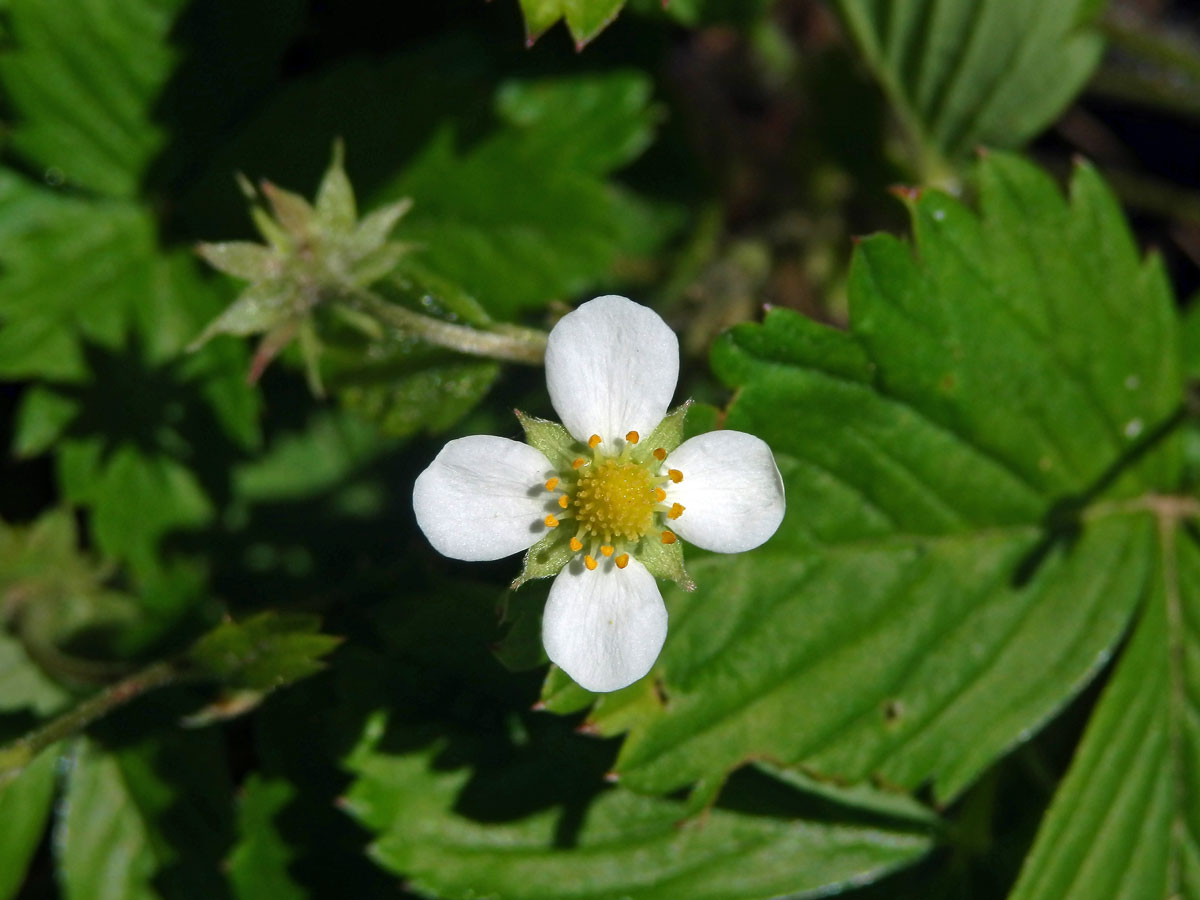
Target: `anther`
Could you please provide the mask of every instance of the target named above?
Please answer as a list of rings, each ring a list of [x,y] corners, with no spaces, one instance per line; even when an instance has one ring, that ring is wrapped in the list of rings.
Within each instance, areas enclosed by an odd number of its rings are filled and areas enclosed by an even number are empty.
[[[631,444],[637,444],[640,439],[639,433],[636,431],[629,431],[625,437],[627,442]]]
[[[554,491],[559,482],[559,477],[552,477],[546,481],[545,485],[546,491]]]
[[[568,495],[564,494],[559,497],[558,501],[558,505],[564,510],[568,508],[569,502]]]
[[[656,487],[655,490],[655,497],[658,502],[664,502],[666,498],[666,491],[660,487]]]
[[[559,521],[554,515],[550,514],[545,517],[544,522],[546,526],[551,528],[559,526]]]
[[[661,539],[662,543],[667,545],[674,544],[677,539],[676,535],[670,531],[663,531],[661,534]]]
[[[586,555],[584,561],[586,568],[590,571],[595,570],[598,564],[596,560],[590,555]]]
[[[607,545],[602,545],[600,549],[602,554],[606,557],[611,557],[614,551],[614,547],[606,544]]]
[[[582,457],[580,457],[575,459],[572,463],[572,468],[577,470],[586,464],[586,460]]]
[[[588,444],[590,448],[594,449],[602,442],[601,437],[597,434],[592,434],[588,441]]]
[[[583,549],[583,544],[577,537],[573,537],[570,539],[569,546],[573,552],[578,552]]]
[[[668,471],[668,475],[672,482],[678,483],[683,480],[683,473],[679,470],[675,469],[671,469]]]
[[[677,519],[682,515],[685,510],[684,506],[678,503],[674,503],[668,513],[668,518],[673,519]]]
[[[618,555],[614,561],[618,569],[623,569],[628,565],[630,557],[628,553]]]
[[[659,447],[653,451],[653,455],[657,460],[662,461],[666,459],[667,455],[667,451],[663,448]]]

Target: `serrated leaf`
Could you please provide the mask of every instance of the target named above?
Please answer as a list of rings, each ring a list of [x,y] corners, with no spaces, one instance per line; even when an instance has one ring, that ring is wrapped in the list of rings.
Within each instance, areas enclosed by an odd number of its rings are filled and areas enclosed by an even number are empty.
[[[274,900],[303,900],[311,895],[296,882],[289,870],[296,857],[296,851],[280,833],[275,820],[280,811],[296,797],[297,789],[285,779],[269,779],[254,773],[241,787],[238,814],[238,841],[229,857],[228,870],[234,896],[243,900],[261,900],[268,897]]]
[[[0,524],[0,604],[7,624],[18,637],[0,633],[0,711],[28,711],[40,718],[60,709],[70,696],[40,668],[48,665],[57,677],[83,680],[113,678],[113,670],[92,657],[112,654],[119,630],[136,614],[137,605],[132,597],[109,588],[106,583],[111,573],[79,551],[76,520],[68,509],[56,509],[45,514],[30,525],[18,528]]]
[[[1060,114],[1082,88],[1100,60],[1104,41],[1096,29],[1083,23],[1083,12],[1091,6],[1090,0],[1044,3],[1039,0],[983,0],[971,3],[943,3],[936,0],[837,0],[837,7],[866,60],[880,80],[908,130],[927,156],[958,160],[979,146],[1016,148],[1042,130]]]
[[[134,196],[148,167],[165,142],[164,130],[152,121],[153,107],[173,71],[179,53],[167,38],[186,0],[11,0],[7,17],[6,51],[0,58],[0,82],[17,115],[10,146],[27,160],[52,172],[55,179],[110,195]]]
[[[45,752],[25,769],[19,777],[0,788],[0,814],[5,824],[0,831],[0,898],[7,900],[16,896],[25,880],[26,870],[40,842],[50,815],[55,786],[58,755],[53,752]]]
[[[929,838],[917,832],[834,822],[797,820],[717,808],[692,821],[698,807],[679,801],[647,798],[619,789],[598,792],[574,818],[568,842],[561,835],[563,811],[554,800],[578,774],[578,761],[547,767],[535,757],[514,760],[489,786],[475,789],[465,810],[461,801],[471,776],[470,769],[435,763],[448,748],[436,740],[420,752],[394,756],[380,745],[382,731],[377,720],[347,763],[357,778],[346,799],[345,808],[379,836],[370,850],[375,861],[408,879],[421,893],[451,899],[487,896],[505,900],[593,898],[740,900],[825,893],[835,886],[869,881],[925,852]],[[514,815],[512,799],[534,792],[551,800]],[[770,789],[779,811],[787,807],[790,793],[775,782]],[[406,745],[421,736],[406,735]]]
[[[451,427],[479,403],[499,376],[500,366],[492,361],[468,358],[420,343],[394,341],[376,345],[369,351],[357,350],[363,343],[354,342],[330,350],[326,355],[332,370],[328,378],[332,390],[339,395],[345,406],[392,437],[409,437],[422,432],[435,433]]]
[[[415,206],[397,236],[422,248],[409,257],[420,266],[460,285],[499,320],[512,320],[519,312],[544,307],[551,300],[577,295],[606,277],[621,252],[647,253],[645,222],[652,217],[643,203],[605,180],[609,172],[633,160],[651,140],[653,119],[645,76],[616,72],[502,86],[495,102],[503,125],[467,150],[459,149],[458,127],[443,127],[383,194],[386,198],[412,197]],[[661,233],[663,222],[648,230]]]
[[[935,797],[953,798],[1001,754],[1052,716],[1105,663],[1150,584],[1155,563],[1153,527],[1137,511],[1146,496],[1174,489],[1180,474],[1178,443],[1158,442],[1183,402],[1172,299],[1157,260],[1141,263],[1114,201],[1090,168],[1077,170],[1069,206],[1046,176],[1018,159],[996,154],[980,164],[981,216],[941,193],[929,192],[912,201],[916,249],[881,235],[860,244],[851,273],[851,330],[837,333],[787,311],[771,311],[763,325],[740,326],[715,348],[716,369],[739,393],[725,424],[762,436],[774,449],[787,486],[788,514],[774,540],[741,557],[689,557],[696,593],[668,593],[671,627],[657,670],[666,699],[660,714],[635,726],[622,748],[616,770],[638,790],[663,792],[715,778],[747,758],[768,758],[853,782],[870,776],[907,789],[931,779]]]
[[[527,41],[530,45],[544,32],[561,19],[565,20],[578,49],[586,45],[614,20],[624,5],[625,0],[519,0],[526,24]]]
[[[1193,528],[1183,528],[1165,503],[1160,512],[1159,567],[1136,629],[1091,720],[1071,767],[1055,798],[1011,898],[1015,900],[1152,900],[1200,897],[1200,683],[1200,551]]]
[[[182,740],[178,734],[155,740],[145,740],[109,753],[90,739],[81,739],[75,749],[56,830],[54,845],[63,895],[68,900],[156,900],[173,897],[222,896],[222,882],[217,868],[230,828],[227,800],[230,788],[216,733],[192,733]]]
[[[124,201],[91,201],[54,194],[0,169],[0,378],[44,380],[23,397],[14,444],[22,453],[44,452],[57,440],[59,474],[67,499],[95,511],[101,549],[121,559],[132,559],[142,573],[158,568],[154,544],[168,528],[204,521],[212,510],[208,493],[221,491],[220,460],[257,441],[257,402],[240,377],[245,351],[235,346],[213,347],[182,361],[177,354],[222,304],[214,284],[200,280],[197,262],[187,252],[161,253],[157,246],[156,225],[148,212]]]
[[[187,659],[202,673],[232,688],[260,692],[267,692],[316,673],[324,667],[322,659],[338,646],[340,638],[320,633],[320,620],[315,616],[297,613],[265,612],[242,621],[224,623],[202,638],[188,651]]]
[[[29,387],[22,396],[14,429],[15,435],[12,452],[19,457],[32,457],[47,451],[54,445],[78,414],[78,406],[73,400],[43,386],[35,384]]]

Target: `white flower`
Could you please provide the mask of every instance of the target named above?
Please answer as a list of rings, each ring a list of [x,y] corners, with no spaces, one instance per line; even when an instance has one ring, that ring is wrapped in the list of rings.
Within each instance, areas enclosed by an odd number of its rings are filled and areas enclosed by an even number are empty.
[[[596,692],[618,690],[650,671],[665,640],[668,616],[654,575],[686,581],[676,535],[704,549],[727,554],[758,547],[776,531],[784,512],[784,487],[769,447],[755,436],[735,431],[714,431],[680,443],[683,409],[667,414],[679,374],[678,340],[654,311],[617,295],[588,301],[562,319],[549,334],[545,363],[549,395],[565,426],[521,417],[531,445],[493,436],[473,436],[450,441],[416,481],[413,502],[418,523],[433,546],[444,555],[463,560],[493,560],[528,549],[523,579],[557,573],[543,615],[542,638],[548,657],[583,687]]]

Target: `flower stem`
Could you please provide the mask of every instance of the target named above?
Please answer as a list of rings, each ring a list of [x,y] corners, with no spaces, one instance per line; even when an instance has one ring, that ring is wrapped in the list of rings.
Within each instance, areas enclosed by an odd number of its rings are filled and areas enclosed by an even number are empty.
[[[353,293],[350,297],[357,307],[387,325],[435,345],[466,354],[531,365],[543,365],[547,335],[539,330],[514,326],[504,326],[503,330],[487,331],[447,322],[424,315],[390,302],[371,292],[360,290]]]
[[[152,690],[174,683],[185,675],[182,665],[172,661],[159,661],[101,690],[84,700],[68,711],[0,748],[0,788],[13,780],[44,750],[54,744],[81,731],[93,722],[118,708]]]

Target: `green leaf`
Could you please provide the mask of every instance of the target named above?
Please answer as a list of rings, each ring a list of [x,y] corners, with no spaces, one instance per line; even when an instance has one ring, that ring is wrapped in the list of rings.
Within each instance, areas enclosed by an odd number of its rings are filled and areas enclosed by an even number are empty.
[[[626,0],[519,0],[526,24],[527,44],[532,45],[544,32],[561,19],[565,19],[577,49],[581,49],[614,20],[624,4]]]
[[[275,817],[296,797],[297,789],[287,780],[266,778],[253,773],[241,787],[238,814],[239,839],[228,860],[228,872],[235,896],[244,900],[261,900],[266,897],[275,900],[303,900],[311,895],[296,882],[288,870],[297,854],[279,832]]]
[[[564,805],[566,780],[578,774],[579,756],[562,755],[560,764],[546,765],[546,758],[524,755],[493,774],[491,784],[472,787],[471,769],[441,762],[449,748],[444,740],[432,740],[423,750],[398,756],[388,752],[381,717],[376,717],[347,764],[357,777],[344,803],[349,812],[379,836],[370,851],[377,863],[407,878],[420,893],[454,900],[483,896],[514,900],[593,898],[736,900],[825,893],[834,886],[870,881],[924,853],[930,839],[919,831],[879,825],[789,819],[785,811],[799,799],[776,782],[762,788],[772,800],[764,814],[716,807],[697,819],[699,808],[682,801],[646,798],[623,790],[602,790],[572,812]],[[404,747],[423,735],[404,734]]]
[[[265,612],[240,622],[226,622],[199,640],[188,653],[188,660],[204,674],[221,681],[231,688],[265,693],[314,674],[324,667],[320,659],[333,651],[340,642],[340,638],[319,633],[320,621],[316,616],[298,613]]]
[[[54,173],[52,178],[109,195],[135,196],[147,168],[166,141],[161,128],[152,122],[153,108],[176,63],[177,52],[167,37],[186,0],[12,0],[8,9],[6,51],[0,58],[0,83],[17,116],[10,147],[27,160]]]
[[[1180,529],[1176,511],[1165,501],[1160,508],[1160,565],[1136,629],[1095,712],[1069,772],[1055,798],[1011,898],[1015,900],[1121,900],[1200,897],[1200,627],[1200,546],[1192,524]]]
[[[141,574],[158,570],[157,541],[170,528],[204,522],[212,512],[212,494],[222,494],[222,462],[257,441],[257,401],[242,380],[245,352],[237,346],[215,346],[182,361],[177,354],[222,304],[214,285],[199,278],[198,263],[187,252],[160,253],[155,223],[149,213],[126,201],[92,201],[54,194],[0,169],[0,378],[44,380],[23,396],[13,445],[25,455],[57,448],[57,467],[67,500],[94,510],[97,542],[106,554],[132,561]]]
[[[1146,497],[1174,490],[1180,477],[1179,443],[1162,439],[1183,401],[1172,298],[1158,261],[1141,262],[1116,205],[1091,168],[1076,171],[1069,205],[1046,176],[1018,159],[996,154],[980,164],[981,215],[934,191],[912,201],[916,251],[885,235],[868,238],[857,250],[850,281],[851,330],[839,333],[784,310],[771,311],[762,325],[738,326],[713,351],[717,371],[739,391],[725,424],[761,436],[776,451],[790,506],[778,534],[761,549],[738,557],[690,556],[695,594],[668,593],[671,628],[656,671],[666,702],[631,730],[616,763],[623,782],[641,791],[664,792],[716,778],[746,759],[765,758],[853,782],[871,777],[907,789],[931,780],[936,798],[952,799],[995,759],[1050,718],[1105,663],[1155,575],[1154,529],[1142,513]]]
[[[448,429],[474,408],[488,392],[500,373],[500,364],[487,360],[469,358],[418,342],[392,340],[374,344],[367,351],[363,342],[355,341],[328,350],[332,371],[328,378],[332,390],[338,394],[345,406],[393,437],[409,437],[422,432],[435,433]]]
[[[1081,22],[1090,0],[1044,3],[1039,0],[981,0],[971,3],[945,3],[929,0],[896,3],[889,0],[836,0],[839,12],[925,159],[925,176],[935,176],[939,158],[953,162],[980,146],[1007,148],[1020,146],[1050,124],[1079,93],[1100,60],[1104,42],[1096,29]]]
[[[217,867],[230,830],[229,811],[225,804],[231,790],[215,731],[142,740],[109,753],[91,740],[81,738],[73,754],[54,841],[63,896],[69,900],[133,900],[223,895],[223,885]]]
[[[522,311],[544,307],[549,301],[577,295],[607,278],[620,254],[648,254],[647,233],[660,237],[668,230],[660,213],[607,181],[609,172],[632,161],[650,141],[654,117],[648,80],[642,74],[615,72],[501,85],[495,103],[501,126],[466,149],[460,148],[459,127],[443,126],[399,177],[382,192],[385,198],[411,197],[415,205],[396,236],[421,248],[407,257],[424,270],[457,283],[498,319],[511,320]]]
[[[116,648],[118,632],[137,612],[135,599],[106,586],[111,573],[79,551],[76,520],[69,510],[57,509],[46,513],[29,526],[18,528],[0,525],[0,607],[13,636],[0,632],[0,711],[28,710],[41,718],[61,708],[69,695],[39,668],[43,665],[57,676],[87,681],[114,677],[114,671],[96,657],[110,655]]]
[[[0,814],[5,824],[0,831],[0,898],[6,900],[16,896],[25,879],[26,870],[40,842],[51,812],[58,754],[46,751],[15,780],[0,788]]]

